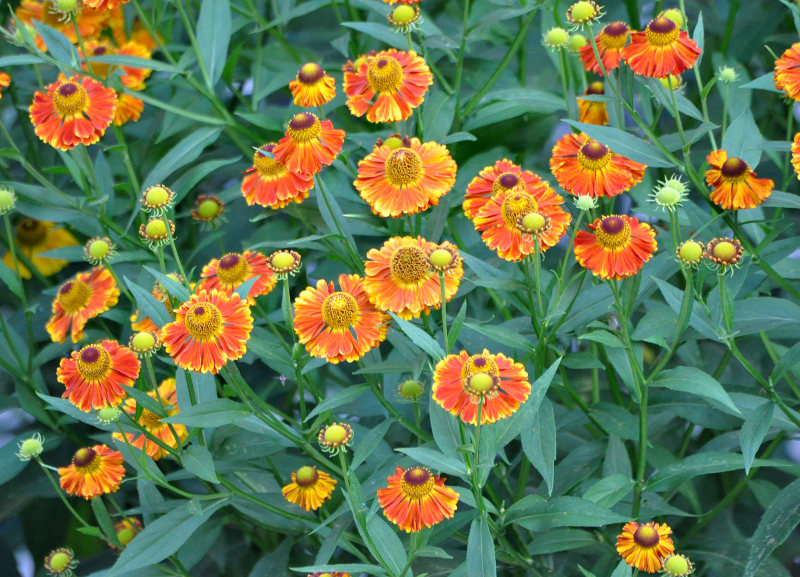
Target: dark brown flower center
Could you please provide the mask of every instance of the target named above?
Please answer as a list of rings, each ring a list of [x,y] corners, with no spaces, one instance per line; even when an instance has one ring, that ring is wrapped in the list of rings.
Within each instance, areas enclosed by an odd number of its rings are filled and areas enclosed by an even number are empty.
[[[111,373],[111,358],[109,353],[104,347],[96,345],[88,345],[79,352],[76,363],[77,369],[82,378],[87,381],[94,382],[103,381]]]
[[[300,113],[295,115],[294,115],[289,124],[290,128],[297,130],[301,130],[309,128],[315,124],[316,118],[313,114],[309,113]]]
[[[97,361],[100,357],[100,353],[96,347],[88,347],[82,351],[80,356],[82,361],[88,363],[93,363]]]
[[[604,86],[603,82],[597,81],[591,83],[588,88],[586,92],[587,95],[604,95]]]
[[[321,126],[317,117],[311,113],[300,113],[293,116],[289,123],[288,128],[289,135],[293,141],[302,143],[311,141],[317,137],[321,131]]]
[[[419,499],[430,494],[435,483],[435,479],[428,469],[420,467],[414,467],[404,472],[401,481],[401,488],[404,494],[412,499]]]
[[[94,56],[101,56],[107,53],[107,48],[103,46],[99,46],[94,49]]]
[[[420,467],[415,467],[408,470],[403,474],[404,481],[410,485],[415,486],[419,486],[425,484],[431,476],[430,471]]]
[[[390,269],[393,276],[403,284],[415,284],[422,280],[430,272],[430,263],[424,251],[417,247],[404,247],[397,250],[391,258],[390,263]]]
[[[635,543],[642,547],[649,548],[655,547],[659,542],[660,538],[658,532],[653,525],[649,524],[641,525],[634,533],[633,538]]]
[[[659,34],[667,34],[673,31],[676,27],[676,23],[672,20],[668,18],[664,17],[659,17],[654,20],[649,24],[648,29],[653,32]]]
[[[623,22],[618,21],[608,24],[603,30],[603,34],[610,36],[616,37],[624,35],[628,33],[628,26]]]
[[[324,71],[317,63],[306,63],[300,70],[298,74],[298,79],[301,83],[310,85],[317,83],[324,75]]]
[[[59,87],[58,92],[61,96],[66,97],[72,96],[78,92],[78,88],[75,84],[69,83],[63,85]]]
[[[723,164],[721,168],[722,175],[728,178],[735,178],[743,176],[748,171],[748,164],[740,158],[732,157],[734,158],[728,158]]]
[[[671,45],[679,38],[680,32],[675,22],[668,18],[664,17],[660,17],[650,22],[645,32],[648,44],[658,47]]]
[[[25,246],[34,246],[43,240],[47,235],[47,229],[40,221],[33,219],[26,219],[19,223],[16,236],[19,243]]]
[[[592,141],[585,144],[581,147],[581,153],[589,160],[596,161],[601,159],[608,154],[608,148],[599,142]]]
[[[600,226],[605,233],[610,235],[614,235],[618,234],[624,230],[625,223],[624,220],[619,217],[608,217],[601,220]]]
[[[73,464],[77,467],[84,468],[91,464],[97,456],[97,452],[93,448],[86,447],[78,450],[74,455],[73,460]]]

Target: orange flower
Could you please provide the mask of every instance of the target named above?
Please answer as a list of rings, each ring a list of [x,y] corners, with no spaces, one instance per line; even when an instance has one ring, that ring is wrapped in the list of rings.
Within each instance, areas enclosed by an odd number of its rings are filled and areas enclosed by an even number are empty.
[[[10,84],[10,75],[4,72],[0,72],[0,100],[2,97],[2,93],[3,89],[8,87]]]
[[[169,447],[176,448],[188,435],[185,425],[162,423],[159,415],[143,407],[137,421],[148,433]],[[169,378],[162,381],[157,390],[148,392],[148,396],[152,398],[155,403],[163,406],[168,418],[179,413],[177,402],[177,397],[174,378]],[[154,441],[150,440],[143,434],[126,433],[124,437],[121,433],[114,432],[113,437],[120,440],[127,439],[127,443],[147,453],[152,459],[157,460],[166,455],[167,451]],[[130,398],[125,401],[124,410],[135,419],[137,408],[137,403],[134,399]]]
[[[524,184],[527,192],[531,193],[537,190],[542,184],[546,185],[538,175],[528,170],[523,170],[518,166],[507,159],[503,159],[496,162],[493,166],[485,167],[468,185],[462,207],[468,218],[474,219],[478,212],[491,197],[499,192],[503,192],[518,188],[519,184]]]
[[[787,91],[787,96],[795,100],[800,100],[800,42],[797,42],[788,49],[784,51],[781,57],[775,61],[774,85],[779,90]]]
[[[694,40],[690,39],[686,31],[681,31],[675,22],[664,16],[660,16],[649,23],[645,31],[631,33],[631,43],[621,51],[623,57],[634,73],[648,77],[656,77],[660,78],[670,74],[678,76],[687,70],[692,68],[702,52]]]
[[[425,467],[413,467],[407,470],[398,466],[394,475],[387,478],[388,487],[377,490],[378,499],[386,517],[400,528],[408,533],[417,532],[437,524],[446,518],[452,518],[457,508],[459,496],[454,490],[444,485],[445,478],[433,474]]]
[[[795,136],[791,148],[792,155],[791,159],[794,170],[800,181],[800,131]]]
[[[60,13],[56,8],[56,3],[51,1],[40,2],[33,0],[22,0],[16,11],[16,15],[23,24],[33,27],[33,20],[41,22],[65,35],[72,44],[78,44],[78,39],[72,21],[63,20]],[[83,40],[91,39],[99,35],[105,26],[108,16],[106,11],[85,7],[71,17],[77,25],[78,30]],[[35,36],[35,43],[40,50],[47,51],[46,43],[35,30],[31,33]]]
[[[399,217],[405,214],[414,214],[438,204],[440,198],[452,188],[456,179],[456,164],[452,159],[446,147],[434,142],[421,143],[419,139],[411,138],[407,145],[394,149],[389,146],[381,146],[359,162],[358,177],[353,184],[359,191],[361,196],[371,207],[374,213],[384,217]]]
[[[626,523],[617,539],[616,549],[628,565],[649,573],[658,572],[662,567],[662,558],[666,557],[674,552],[674,546],[672,540],[669,536],[672,532],[671,528],[666,524],[652,522],[641,524],[633,521]]]
[[[93,409],[118,406],[127,394],[124,388],[132,386],[138,377],[140,369],[140,361],[132,351],[112,340],[104,340],[99,343],[86,346],[78,351],[73,351],[70,356],[61,359],[57,372],[57,380],[67,388],[61,397],[67,399],[82,411],[87,412]]]
[[[323,68],[315,63],[305,63],[297,73],[296,80],[289,82],[289,87],[292,93],[295,105],[307,108],[324,105],[335,97],[335,80],[331,76],[327,75]]]
[[[579,121],[583,123],[593,124],[602,126],[608,124],[609,120],[606,103],[603,101],[593,101],[581,98],[577,98],[579,113]],[[590,84],[584,94],[587,95],[604,95],[604,84],[600,81],[595,81]]]
[[[102,267],[97,267],[88,272],[79,273],[72,279],[61,285],[52,304],[52,316],[45,327],[54,342],[61,343],[65,341],[67,333],[70,332],[72,341],[77,343],[83,336],[83,330],[89,319],[93,318],[106,311],[117,303],[120,292],[113,277],[109,271]]]
[[[431,252],[440,247],[420,237],[414,238],[405,236],[389,238],[380,249],[372,249],[366,254],[364,286],[371,302],[381,310],[394,313],[404,319],[410,319],[429,312],[430,306],[438,309],[441,304],[441,290],[438,275],[431,267],[428,258]],[[460,259],[456,266],[445,273],[445,284],[446,300],[450,301],[457,291],[463,274],[463,267]]]
[[[316,288],[308,287],[296,298],[294,305],[295,316],[294,328],[300,342],[312,356],[325,359],[333,364],[342,361],[352,362],[357,360],[385,339],[390,317],[376,309],[370,302],[364,289],[364,281],[359,275],[339,275],[340,291],[334,291],[334,283],[321,280],[317,282]]]
[[[145,81],[150,75],[152,71],[149,69],[123,65],[119,67],[123,72],[121,79],[122,84],[132,90],[140,91],[145,89]],[[144,59],[151,59],[151,50],[146,46],[135,41],[128,41],[114,51],[116,55],[129,56]]]
[[[540,250],[544,251],[555,245],[564,234],[571,220],[571,215],[562,209],[563,199],[546,182],[541,182],[531,187],[519,186],[512,190],[498,192],[479,209],[473,220],[476,231],[480,232],[483,241],[491,249],[496,251],[500,257],[510,261],[522,260],[526,255],[535,253],[536,245],[533,236],[521,233],[517,223],[529,213],[537,212],[545,217],[546,228],[538,235]]]
[[[123,7],[119,5],[107,11],[108,25],[115,42],[119,45],[124,45],[129,39],[143,45],[150,50],[154,50],[158,45],[157,41],[152,37],[147,29],[140,20],[134,19],[133,25],[130,28],[130,38],[128,38],[126,31],[126,22]]]
[[[78,242],[70,232],[62,228],[55,228],[55,224],[28,218],[21,221],[16,227],[15,242],[16,250],[25,256],[43,276],[51,276],[57,273],[70,263],[69,261],[39,256],[39,254],[59,248],[78,245]],[[31,273],[25,265],[18,260],[19,275],[24,279],[31,279]],[[2,260],[10,269],[14,271],[14,262],[10,251],[5,253]]]
[[[639,222],[636,218],[623,215],[612,215],[599,218],[587,226],[592,232],[581,230],[575,235],[574,246],[575,256],[580,265],[592,271],[594,275],[604,279],[624,279],[638,272],[656,250],[655,231],[649,224]]]
[[[482,354],[469,356],[466,351],[450,355],[439,361],[435,369],[432,387],[432,398],[446,410],[459,417],[466,423],[475,425],[477,421],[477,407],[481,403],[481,417],[480,424],[492,423],[512,415],[529,396],[531,388],[524,366],[505,356],[501,353],[491,354],[485,349]]]
[[[97,142],[114,119],[116,104],[116,94],[113,89],[105,87],[91,78],[84,76],[67,79],[61,75],[58,81],[47,86],[47,93],[36,92],[30,108],[30,118],[37,136],[44,142],[65,151],[73,148],[79,144],[90,145]]]
[[[133,331],[140,332],[152,332],[158,334],[160,329],[150,317],[144,317],[137,322],[138,310],[131,317],[131,324]],[[170,316],[174,319],[174,314],[170,296],[160,283],[156,281],[151,293],[155,298],[163,304]],[[182,283],[181,276],[169,273],[169,277],[177,282]]]
[[[630,31],[626,23],[619,21],[607,24],[596,37],[597,48],[606,72],[618,68],[622,57],[622,51],[627,41]],[[593,47],[590,42],[579,49],[580,58],[586,70],[601,75],[602,70],[595,56]]]
[[[82,497],[88,500],[99,496],[103,494],[112,493],[117,491],[125,474],[123,455],[118,451],[113,451],[103,443],[90,447],[81,448],[75,453],[70,466],[58,468],[61,488],[69,494]]]
[[[255,304],[255,297],[269,293],[274,287],[277,280],[272,270],[268,267],[266,258],[263,254],[253,251],[245,251],[241,253],[230,253],[219,259],[213,259],[203,268],[198,288],[208,291],[216,289],[223,293],[230,295],[242,284],[253,278],[257,279],[249,291],[247,300],[250,305]]]
[[[271,155],[276,147],[276,143],[267,143],[255,151],[252,167],[246,171],[241,188],[242,193],[249,206],[256,204],[265,207],[278,209],[292,202],[300,203],[308,197],[309,191],[314,185],[313,176],[289,171],[284,165],[277,162]]]
[[[336,485],[337,481],[324,471],[318,471],[316,467],[304,466],[291,474],[292,482],[281,489],[286,500],[308,511],[319,509],[323,503],[329,499]]]
[[[229,361],[241,358],[246,351],[246,345],[253,327],[253,319],[246,301],[241,299],[237,292],[230,295],[212,288],[210,292],[200,289],[175,311],[175,321],[166,325],[161,329],[160,336],[167,352],[178,366],[185,369],[203,373],[209,372],[215,374]]]
[[[290,121],[285,135],[272,150],[275,162],[285,165],[290,171],[310,175],[320,172],[322,167],[332,164],[342,147],[345,136],[345,130],[334,129],[330,120],[324,120],[320,122],[316,115],[307,112],[294,115]]]
[[[123,4],[125,4],[130,0],[83,0],[84,5],[94,9],[101,10],[110,10],[114,9]]]
[[[603,144],[591,139],[586,134],[566,134],[554,146],[550,163],[551,171],[562,188],[576,196],[587,195],[591,197],[612,197],[630,189],[641,181],[646,165],[635,162],[615,153]]]
[[[714,188],[710,196],[711,200],[719,206],[727,210],[749,209],[760,205],[771,193],[775,183],[770,179],[762,178],[756,178],[756,174],[743,159],[729,156],[725,150],[714,150],[707,157],[707,161],[712,168],[706,171],[705,176],[706,183]]]
[[[137,122],[139,119],[144,107],[143,101],[128,94],[118,93],[116,100],[116,108],[113,121],[116,126],[121,126],[130,121]]]
[[[343,67],[344,77],[344,90],[347,95],[347,105],[353,115],[361,117],[367,112],[367,119],[371,122],[394,122],[407,119],[423,101],[429,85],[433,83],[433,76],[425,61],[413,51],[404,52],[389,48],[374,55],[362,56],[355,63],[349,62]]]

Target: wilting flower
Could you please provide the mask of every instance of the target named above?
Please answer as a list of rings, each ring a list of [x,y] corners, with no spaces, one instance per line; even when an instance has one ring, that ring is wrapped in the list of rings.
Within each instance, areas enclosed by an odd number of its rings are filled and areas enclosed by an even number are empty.
[[[672,532],[671,528],[666,524],[652,522],[641,524],[632,521],[626,523],[617,539],[616,549],[628,565],[649,573],[656,572],[662,568],[662,558],[666,557],[674,551],[673,541],[669,536]]]
[[[112,493],[118,490],[125,473],[122,454],[118,451],[113,451],[107,446],[102,444],[92,446],[79,449],[74,455],[70,466],[58,468],[61,488],[69,494],[82,497],[88,500],[99,496],[103,494]]]
[[[246,351],[246,345],[253,327],[253,318],[246,300],[242,300],[237,292],[227,295],[224,291],[199,289],[175,311],[175,320],[161,328],[160,336],[164,343],[164,347],[175,363],[182,368],[203,373],[209,372],[215,374],[229,361],[241,358]]]
[[[169,447],[176,448],[188,435],[186,427],[180,424],[174,424],[170,425],[161,421],[162,417],[146,408],[141,407],[141,413],[137,420],[135,416],[139,407],[134,399],[130,398],[125,401],[123,408],[133,419],[151,435]],[[162,381],[157,390],[148,392],[148,396],[152,398],[154,403],[163,406],[167,418],[179,413],[174,377]],[[152,459],[157,460],[166,455],[167,451],[154,441],[147,438],[145,434],[139,434],[125,433],[124,438],[121,433],[115,432],[112,437],[120,440],[127,439],[127,443],[147,453]]]
[[[255,304],[255,297],[269,293],[275,286],[277,279],[272,269],[268,266],[266,258],[263,254],[253,251],[245,251],[241,253],[229,253],[219,259],[213,259],[202,269],[201,280],[197,288],[209,291],[216,289],[228,295],[235,291],[240,285],[252,279],[256,279],[248,293],[247,300],[250,305]]]
[[[51,575],[55,577],[72,577],[73,571],[77,566],[78,562],[75,558],[74,553],[70,548],[60,547],[53,550],[46,556],[43,564],[46,571]]]
[[[578,97],[577,99],[579,114],[579,121],[585,123],[599,125],[607,125],[609,121],[606,102],[589,100]],[[591,83],[583,95],[604,95],[604,84],[600,81],[596,81]]]
[[[800,41],[792,45],[789,49],[785,50],[780,58],[775,62],[774,85],[779,90],[786,91],[788,97],[796,100],[800,100]]]
[[[83,336],[83,330],[88,320],[97,316],[106,311],[117,303],[120,292],[110,271],[102,267],[97,267],[88,272],[79,273],[72,279],[61,285],[52,304],[52,316],[45,327],[54,342],[64,342],[69,331],[73,342],[78,342]]]
[[[104,340],[99,343],[86,346],[77,351],[73,351],[70,357],[62,358],[57,369],[57,380],[67,388],[61,397],[67,399],[82,411],[87,412],[93,409],[118,406],[127,395],[125,388],[133,385],[138,377],[140,369],[140,361],[132,351],[112,340]]]
[[[423,59],[413,51],[399,51],[392,48],[374,55],[362,56],[355,63],[349,62],[344,66],[344,90],[347,95],[347,105],[352,114],[359,117],[365,114],[370,122],[395,122],[409,118],[413,112],[423,101],[428,88],[433,83],[433,75]]]
[[[286,500],[291,503],[296,504],[308,511],[316,510],[329,499],[336,485],[337,481],[331,478],[329,474],[323,471],[318,471],[316,467],[304,466],[291,474],[292,482],[281,489]]]
[[[14,242],[17,252],[25,256],[43,276],[51,276],[57,273],[70,263],[69,261],[39,256],[42,253],[59,248],[78,245],[79,243],[71,233],[63,228],[55,228],[56,224],[28,218],[23,220],[17,225]],[[31,279],[31,273],[22,262],[16,261],[20,277],[24,279]],[[14,271],[14,263],[11,252],[7,251],[2,260],[10,269]]]
[[[726,272],[728,268],[737,264],[741,259],[743,252],[743,247],[740,241],[735,238],[717,238],[708,242],[705,249],[704,256],[716,265],[720,272]]]
[[[312,356],[325,359],[333,364],[341,361],[354,362],[385,339],[388,328],[389,316],[376,309],[370,302],[364,289],[364,280],[357,275],[347,275],[341,274],[339,278],[340,291],[334,291],[334,283],[323,280],[317,282],[316,288],[308,287],[294,300],[294,328],[300,342]]]
[[[606,72],[618,68],[622,57],[622,51],[629,37],[630,30],[626,23],[619,21],[607,24],[596,37],[597,48]],[[587,44],[579,50],[580,58],[586,70],[599,74],[603,73],[595,56],[592,44]]]
[[[604,145],[582,133],[565,135],[554,146],[550,163],[551,171],[563,189],[575,195],[587,195],[593,197],[612,197],[630,189],[641,181],[646,166],[617,154]]]
[[[54,147],[65,151],[73,148],[79,144],[90,145],[98,141],[113,120],[116,107],[116,95],[115,91],[86,76],[67,78],[60,76],[58,81],[47,86],[46,93],[37,91],[30,107],[30,119],[34,126],[34,131],[41,140]]]
[[[334,423],[323,428],[318,435],[318,441],[323,451],[330,453],[332,455],[337,455],[340,451],[346,452],[348,446],[352,445],[353,433],[352,428],[347,423]]]
[[[429,254],[437,248],[436,244],[419,237],[392,237],[386,241],[380,249],[372,249],[366,254],[364,286],[371,302],[380,310],[392,312],[405,319],[410,319],[429,312],[430,307],[438,309],[441,304],[441,289],[438,274],[430,267]],[[445,297],[448,302],[456,293],[464,272],[460,261],[456,267],[444,272],[445,288]]]
[[[415,467],[405,470],[398,465],[394,474],[387,478],[388,487],[377,490],[377,497],[386,517],[401,529],[407,532],[417,532],[437,524],[446,518],[452,518],[457,507],[459,496],[455,491],[444,484],[445,479],[431,473],[426,467]]]
[[[292,202],[300,203],[308,197],[309,191],[314,186],[313,175],[292,172],[284,165],[276,161],[272,156],[276,143],[267,143],[255,151],[252,167],[246,171],[241,188],[242,193],[248,205],[257,204],[261,206],[276,209],[281,208]]]
[[[651,21],[645,31],[631,33],[631,43],[623,49],[622,56],[635,73],[648,77],[663,77],[669,74],[678,75],[693,67],[702,52],[694,40],[690,39],[686,31],[681,31],[679,27],[673,20],[662,16]]]
[[[439,361],[434,372],[432,391],[433,399],[446,410],[461,418],[465,423],[476,424],[479,403],[481,407],[480,424],[492,423],[512,415],[529,396],[531,388],[524,366],[500,353],[492,354],[484,348],[484,353],[470,356],[466,351],[450,355]]]
[[[639,222],[636,218],[623,215],[612,215],[599,218],[587,226],[592,232],[581,230],[577,232],[574,242],[575,257],[581,266],[590,270],[594,275],[604,279],[623,279],[636,274],[649,259],[656,250],[655,231],[649,224]]]
[[[399,217],[405,214],[414,214],[438,204],[440,198],[452,188],[456,179],[456,164],[452,159],[446,147],[434,142],[421,143],[419,139],[411,138],[407,145],[393,149],[389,145],[378,148],[359,162],[358,177],[353,183],[361,196],[371,207],[374,213],[384,217]]]
[[[297,73],[296,80],[289,82],[289,87],[292,93],[295,105],[307,108],[324,105],[335,97],[335,80],[331,76],[327,75],[324,69],[316,63],[305,63]]]
[[[727,210],[748,209],[760,205],[771,193],[775,183],[770,179],[757,178],[755,173],[743,159],[735,157],[729,157],[725,150],[714,150],[706,157],[711,168],[705,172],[706,183],[713,188],[710,196],[711,200],[719,206]]]
[[[317,116],[309,112],[305,112],[294,115],[289,122],[286,134],[272,150],[276,162],[283,165],[291,171],[308,175],[313,175],[319,173],[322,167],[332,164],[342,147],[345,136],[345,130],[334,129],[330,120],[320,121]]]

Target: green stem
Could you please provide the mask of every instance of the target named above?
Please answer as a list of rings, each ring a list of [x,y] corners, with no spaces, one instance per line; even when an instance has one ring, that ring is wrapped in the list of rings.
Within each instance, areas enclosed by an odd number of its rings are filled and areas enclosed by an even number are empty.
[[[48,468],[38,455],[35,459],[41,467],[51,484],[66,507],[77,521],[84,527],[91,527],[91,525],[85,521],[83,517],[71,506],[61,489]]]
[[[565,111],[567,115],[571,120],[575,120],[573,113],[574,106],[572,105],[569,94],[569,81],[568,66],[565,47],[558,48],[559,56],[559,75],[561,78],[564,102],[565,104]]]
[[[470,13],[471,0],[464,0],[462,10],[462,32],[454,79],[453,87],[456,98],[455,110],[460,111],[461,93],[461,87],[462,83],[464,59],[466,47],[466,43],[468,32],[468,24]],[[457,128],[460,128],[460,120],[457,118]]]
[[[447,306],[445,280],[445,272],[440,270],[439,274],[441,295],[441,317],[443,332],[443,336],[445,355],[449,355],[450,346],[449,341],[448,332],[447,311],[446,313]]]
[[[480,395],[476,413],[476,430],[474,442],[474,458],[471,471],[471,482],[480,517],[486,517],[486,510],[482,495],[480,463],[479,454],[480,456],[480,446],[482,409],[484,397]]]

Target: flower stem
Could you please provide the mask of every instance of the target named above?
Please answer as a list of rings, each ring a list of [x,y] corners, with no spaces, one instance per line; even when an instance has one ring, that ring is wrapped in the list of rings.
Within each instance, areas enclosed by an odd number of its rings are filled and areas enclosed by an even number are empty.
[[[442,324],[445,355],[449,355],[450,346],[449,342],[448,331],[447,313],[446,311],[447,303],[446,298],[445,275],[445,271],[440,271],[439,274],[441,294],[441,316]]]
[[[59,485],[55,480],[50,470],[46,466],[38,455],[35,459],[41,467],[51,484],[52,484],[58,495],[66,507],[79,523],[84,527],[91,527],[91,525],[85,521],[83,517],[71,506],[61,489]]]

